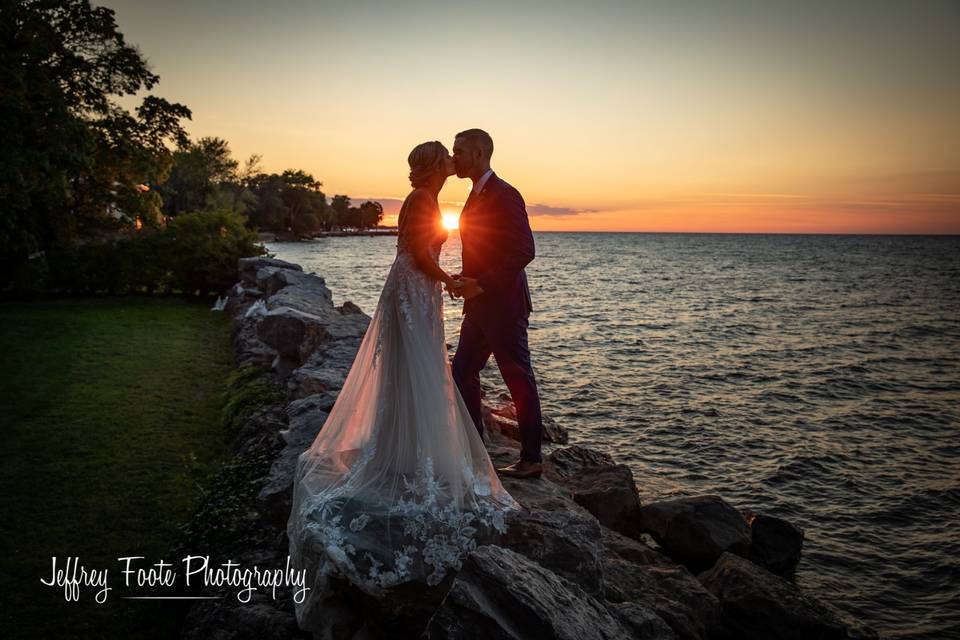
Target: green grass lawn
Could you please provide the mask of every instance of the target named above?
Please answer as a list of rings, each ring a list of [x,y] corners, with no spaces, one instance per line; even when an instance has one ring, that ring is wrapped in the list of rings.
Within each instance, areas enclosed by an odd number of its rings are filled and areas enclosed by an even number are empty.
[[[0,506],[0,556],[3,565],[0,574],[0,638],[175,638],[189,601],[144,601],[120,599],[125,593],[172,595],[171,590],[145,588],[123,591],[118,556],[144,556],[150,564],[161,559],[176,563],[180,558],[165,558],[178,524],[188,519],[211,472],[227,457],[231,436],[221,416],[228,377],[234,366],[228,315],[210,311],[210,302],[130,296],[0,303],[0,407]],[[81,587],[79,602],[66,602],[62,588],[44,586],[39,580],[49,579],[53,555],[62,564],[68,556],[77,556],[85,567],[109,570],[110,591],[105,605],[93,602],[97,587]]]

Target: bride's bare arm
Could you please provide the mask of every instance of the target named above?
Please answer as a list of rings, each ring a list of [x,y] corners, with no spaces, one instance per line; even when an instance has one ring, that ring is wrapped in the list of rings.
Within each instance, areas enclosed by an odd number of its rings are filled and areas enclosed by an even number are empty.
[[[434,260],[430,252],[431,245],[435,244],[439,229],[440,220],[437,214],[436,203],[426,191],[418,191],[411,195],[407,213],[409,217],[408,228],[410,249],[417,267],[433,279],[450,286],[454,281]]]

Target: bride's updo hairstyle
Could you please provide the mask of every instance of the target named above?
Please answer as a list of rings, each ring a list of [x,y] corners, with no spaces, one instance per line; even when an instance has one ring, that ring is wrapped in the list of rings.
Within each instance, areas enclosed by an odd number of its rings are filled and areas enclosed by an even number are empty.
[[[445,146],[440,141],[429,141],[416,146],[410,153],[408,157],[408,163],[410,167],[409,179],[411,184],[414,188],[425,186],[431,177],[436,173],[444,171],[444,164],[449,154]]]

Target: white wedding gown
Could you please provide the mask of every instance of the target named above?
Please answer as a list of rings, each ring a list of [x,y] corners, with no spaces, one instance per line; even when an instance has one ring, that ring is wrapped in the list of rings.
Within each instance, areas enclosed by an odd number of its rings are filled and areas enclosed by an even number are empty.
[[[372,595],[402,582],[417,581],[436,586],[483,538],[506,532],[505,513],[522,508],[503,487],[454,381],[448,362],[442,317],[443,293],[440,283],[431,279],[415,265],[402,221],[396,257],[387,277],[375,311],[338,399],[313,444],[298,458],[294,480],[292,511],[287,526],[292,563],[297,570],[306,570],[308,591],[306,601],[295,604],[298,621],[302,623],[307,611],[327,594],[330,575],[340,575]]]

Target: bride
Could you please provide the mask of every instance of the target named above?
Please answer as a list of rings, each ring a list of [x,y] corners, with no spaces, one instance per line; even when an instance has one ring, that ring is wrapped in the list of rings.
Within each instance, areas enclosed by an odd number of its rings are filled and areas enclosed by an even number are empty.
[[[436,586],[485,537],[505,533],[505,513],[522,508],[503,487],[451,375],[444,334],[441,285],[454,281],[436,262],[446,234],[441,229],[438,194],[448,176],[454,173],[453,159],[440,141],[420,144],[409,155],[411,191],[399,213],[397,251],[376,308],[336,403],[312,445],[298,458],[294,480],[292,511],[287,525],[291,559],[297,570],[306,570],[310,589],[304,602],[295,604],[298,621],[302,623],[310,608],[325,597],[331,574],[343,577],[373,596],[392,586],[415,580]]]

